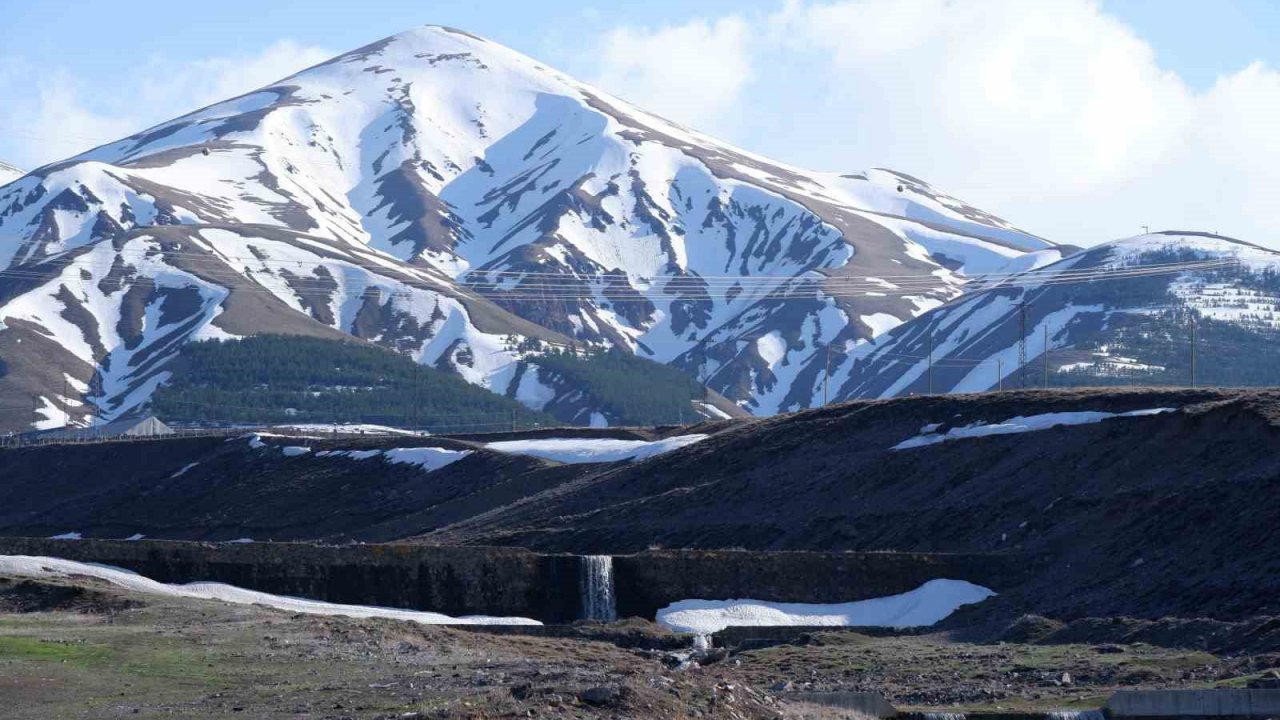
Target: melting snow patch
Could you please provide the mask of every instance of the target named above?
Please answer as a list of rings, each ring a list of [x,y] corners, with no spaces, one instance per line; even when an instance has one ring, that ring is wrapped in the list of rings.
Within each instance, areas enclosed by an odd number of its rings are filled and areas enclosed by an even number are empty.
[[[295,431],[348,434],[424,436],[430,436],[428,432],[418,431],[373,424],[301,424],[277,426],[276,428]]]
[[[431,447],[424,447],[420,448],[398,448],[385,451],[385,459],[391,463],[416,465],[428,472],[440,469],[464,458],[471,454],[471,451],[463,450],[453,450]]]
[[[899,443],[890,450],[900,450],[921,447],[958,439],[1038,431],[1060,426],[1089,424],[1116,417],[1139,417],[1174,412],[1177,408],[1157,408],[1120,413],[1093,411],[1064,412],[1015,417],[1000,423],[990,424],[977,423],[967,426],[952,428],[943,433],[935,432],[941,427],[938,423],[923,426],[920,434]]]
[[[50,539],[59,540],[79,540],[83,538],[80,532],[68,532],[62,534],[51,536]]]
[[[124,539],[128,541],[138,541],[144,539],[145,535],[140,533],[136,533]]]
[[[296,457],[310,453],[310,448],[301,446],[287,446],[282,449],[282,453],[287,457]]]
[[[592,438],[560,438],[505,441],[486,444],[488,449],[503,453],[526,455],[568,464],[610,462],[644,459],[699,442],[708,436],[701,434],[672,437],[656,441],[628,440]]]
[[[861,316],[860,319],[866,326],[872,330],[872,336],[874,337],[882,335],[903,323],[897,316],[886,313],[873,313],[873,314]]]
[[[778,331],[773,331],[756,339],[758,355],[771,367],[776,366],[787,356],[787,344]]]
[[[200,462],[192,462],[183,467],[179,470],[170,476],[170,479],[180,477],[193,468],[197,466]]]
[[[730,415],[712,404],[703,402],[694,402],[693,404],[696,410],[705,417],[712,420],[718,420],[731,419]]]
[[[341,450],[323,451],[316,453],[316,457],[344,457],[354,460],[363,460],[378,456],[382,454],[382,450],[375,449],[373,450]]]
[[[333,450],[316,452],[316,457],[325,458],[345,458],[353,460],[364,460],[381,456],[389,463],[416,465],[428,472],[439,469],[463,459],[472,453],[467,450],[451,450],[434,447],[422,447],[418,448],[397,448],[385,450],[378,449],[366,450]]]
[[[753,626],[916,627],[933,625],[951,614],[961,606],[980,602],[996,594],[990,589],[961,580],[935,579],[903,594],[860,601],[836,604],[782,603],[746,599],[724,600],[684,600],[673,603],[657,612],[657,622],[675,631],[702,634],[710,634],[731,626]]]
[[[181,585],[163,584],[127,570],[48,557],[24,556],[0,556],[0,574],[40,578],[64,578],[74,575],[95,577],[133,591],[160,596],[218,600],[235,604],[262,605],[294,613],[342,616],[360,618],[384,618],[436,625],[488,624],[497,625],[536,625],[541,623],[527,618],[474,616],[457,618],[437,613],[367,606],[338,604],[270,594],[218,583],[200,582]]]

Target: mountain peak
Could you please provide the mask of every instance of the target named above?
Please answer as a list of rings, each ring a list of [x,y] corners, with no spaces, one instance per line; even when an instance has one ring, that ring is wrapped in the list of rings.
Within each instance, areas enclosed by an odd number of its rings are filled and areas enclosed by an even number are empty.
[[[166,376],[165,364],[184,342],[265,333],[361,337],[572,422],[609,423],[609,410],[584,396],[546,361],[539,367],[535,348],[570,345],[621,348],[708,382],[744,409],[763,414],[812,405],[825,347],[843,349],[951,299],[969,274],[996,272],[1057,248],[903,173],[880,171],[844,176],[806,171],[735,148],[642,111],[506,47],[455,29],[427,25],[366,45],[255,91],[215,104],[42,169],[0,189],[0,267],[21,267],[25,284],[0,288],[0,350],[23,343],[0,387],[45,399],[41,416],[91,412],[109,418],[143,403]],[[32,349],[60,347],[69,374],[86,390],[65,399],[62,381]]]

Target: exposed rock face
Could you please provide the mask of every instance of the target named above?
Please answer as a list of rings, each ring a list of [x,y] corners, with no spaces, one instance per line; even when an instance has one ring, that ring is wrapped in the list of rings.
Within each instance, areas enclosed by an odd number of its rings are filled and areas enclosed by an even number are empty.
[[[1058,256],[1056,247],[899,173],[879,170],[857,175],[809,173],[769,162],[640,111],[500,46],[455,30],[430,26],[387,38],[254,92],[201,110],[0,186],[0,266],[12,272],[0,285],[0,355],[11,360],[7,390],[34,400],[8,427],[114,417],[139,406],[165,377],[164,365],[183,342],[256,333],[353,334],[507,394],[530,341],[617,346],[688,371],[742,407],[760,414],[811,405],[828,345],[841,358],[849,345],[954,297],[964,275]],[[19,344],[43,343],[51,362],[37,364]],[[877,291],[850,293],[850,278],[863,290],[872,276]],[[574,389],[554,390],[570,406]]]
[[[179,583],[207,580],[268,592],[333,602],[431,610],[456,616],[465,615],[524,616],[555,622],[568,622],[577,618],[576,558],[572,556],[541,556],[525,550],[501,548],[446,548],[403,545],[331,546],[279,543],[221,545],[158,541],[66,541],[0,538],[4,554],[50,556],[115,565],[129,569],[160,582]]]
[[[424,546],[406,544],[327,546],[288,543],[216,544],[157,541],[66,541],[0,537],[0,554],[48,556],[122,566],[161,582],[217,581],[261,591],[343,603],[423,609],[456,616],[475,614],[530,617],[547,622],[568,623],[586,616],[578,581],[586,558],[574,555],[542,555],[516,548]],[[619,617],[653,617],[662,606],[691,597],[740,597],[799,602],[836,602],[904,592],[939,576],[969,579],[1002,588],[1013,587],[1024,578],[1025,559],[1011,557],[880,553],[756,553],[701,551],[668,551],[613,558],[618,566]],[[814,571],[825,580],[814,585]]]

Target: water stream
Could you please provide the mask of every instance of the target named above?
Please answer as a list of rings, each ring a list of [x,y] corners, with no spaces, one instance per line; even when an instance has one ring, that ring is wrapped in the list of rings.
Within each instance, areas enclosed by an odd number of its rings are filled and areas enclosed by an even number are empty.
[[[617,619],[616,602],[614,591],[612,557],[607,555],[590,555],[581,557],[581,602],[584,619],[612,621]]]

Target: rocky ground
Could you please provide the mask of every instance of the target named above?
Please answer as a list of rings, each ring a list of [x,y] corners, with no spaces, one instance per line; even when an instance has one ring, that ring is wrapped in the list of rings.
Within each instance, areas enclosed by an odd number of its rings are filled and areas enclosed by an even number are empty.
[[[877,689],[902,708],[1043,710],[1065,707],[1095,707],[1114,689],[1124,687],[1197,687],[1244,684],[1280,662],[1276,654],[1233,655],[1135,645],[961,643],[945,635],[878,637],[849,632],[803,633],[770,647],[716,649],[702,655],[702,664],[679,663],[667,632],[638,620],[610,628],[578,627],[579,637],[526,637],[388,621],[293,615],[263,608],[134,595],[94,581],[38,582],[0,578],[0,690],[6,718],[146,717],[363,718],[730,718],[841,717],[787,701],[791,692]]]

